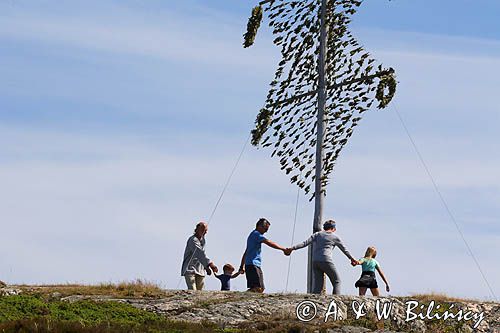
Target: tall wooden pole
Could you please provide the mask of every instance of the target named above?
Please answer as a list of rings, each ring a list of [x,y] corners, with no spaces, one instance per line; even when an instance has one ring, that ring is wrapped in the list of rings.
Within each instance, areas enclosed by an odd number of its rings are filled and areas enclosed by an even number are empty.
[[[327,7],[327,0],[322,0],[320,18],[320,46],[318,62],[318,71],[319,77],[317,98],[318,98],[317,130],[316,153],[315,180],[315,207],[313,223],[313,233],[320,231],[322,226],[324,196],[322,183],[323,169],[323,160],[324,156],[323,145],[325,134],[326,120],[324,115],[326,100],[326,55],[327,33],[326,15]],[[312,244],[309,248],[307,283],[307,290],[310,294],[313,290],[313,282],[314,280],[312,264]]]

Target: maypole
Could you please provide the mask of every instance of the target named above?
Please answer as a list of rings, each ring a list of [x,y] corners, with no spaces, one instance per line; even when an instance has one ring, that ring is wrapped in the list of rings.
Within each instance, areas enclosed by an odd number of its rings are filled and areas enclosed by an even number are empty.
[[[274,44],[281,48],[281,60],[278,65],[263,107],[257,115],[255,128],[252,132],[252,144],[256,146],[269,147],[273,150],[271,156],[278,158],[282,170],[307,194],[313,192],[310,200],[314,200],[313,233],[321,230],[326,189],[337,158],[353,133],[364,112],[370,109],[375,100],[379,101],[378,108],[385,108],[395,94],[396,82],[393,68],[385,69],[370,56],[348,30],[348,24],[363,0],[262,0],[252,11],[244,38],[244,47],[252,46],[265,12],[270,19],[269,24],[275,37]],[[307,274],[307,292],[313,291],[312,250],[310,246]]]
[[[323,176],[323,165],[324,153],[323,144],[325,137],[324,133],[326,125],[325,113],[326,95],[326,55],[327,35],[326,14],[327,0],[322,0],[320,14],[320,41],[318,63],[318,85],[317,102],[318,106],[317,119],[317,133],[315,159],[315,194],[315,205],[312,232],[314,233],[321,230],[323,215],[323,206],[325,197],[325,193],[322,182]],[[311,293],[313,289],[313,283],[314,279],[313,275],[312,258],[312,245],[308,250],[307,292]]]

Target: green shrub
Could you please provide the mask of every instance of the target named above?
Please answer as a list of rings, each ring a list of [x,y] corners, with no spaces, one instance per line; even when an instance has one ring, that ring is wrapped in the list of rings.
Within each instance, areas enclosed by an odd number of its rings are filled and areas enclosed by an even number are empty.
[[[43,296],[25,295],[0,297],[0,333],[49,332],[53,333],[114,332],[145,332],[158,333],[162,332],[169,333],[210,333],[237,332],[237,330],[221,330],[214,324],[206,322],[200,323],[178,322],[170,321],[159,315],[139,309],[125,303],[105,301],[99,302],[88,300],[83,300],[75,302],[53,301],[44,299]]]

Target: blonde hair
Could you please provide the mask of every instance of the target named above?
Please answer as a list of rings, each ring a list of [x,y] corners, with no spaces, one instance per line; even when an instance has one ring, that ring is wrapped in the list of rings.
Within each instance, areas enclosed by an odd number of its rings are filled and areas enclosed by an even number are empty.
[[[372,246],[371,246],[369,247],[368,247],[365,253],[364,257],[367,258],[375,258],[377,254],[376,248]]]

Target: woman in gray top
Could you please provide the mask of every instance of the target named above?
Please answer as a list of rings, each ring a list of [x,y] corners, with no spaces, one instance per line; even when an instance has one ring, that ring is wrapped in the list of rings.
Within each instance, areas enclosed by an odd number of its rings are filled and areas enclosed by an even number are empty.
[[[336,246],[351,260],[351,265],[357,264],[357,262],[351,255],[338,236],[333,233],[336,231],[336,223],[332,220],[327,220],[323,226],[324,230],[315,233],[305,241],[287,249],[285,253],[289,255],[294,250],[300,249],[312,244],[313,254],[312,260],[313,270],[313,294],[320,294],[323,288],[323,274],[326,274],[329,278],[333,287],[333,294],[337,295],[340,294],[340,286],[341,282],[335,267],[332,256],[333,250]]]

